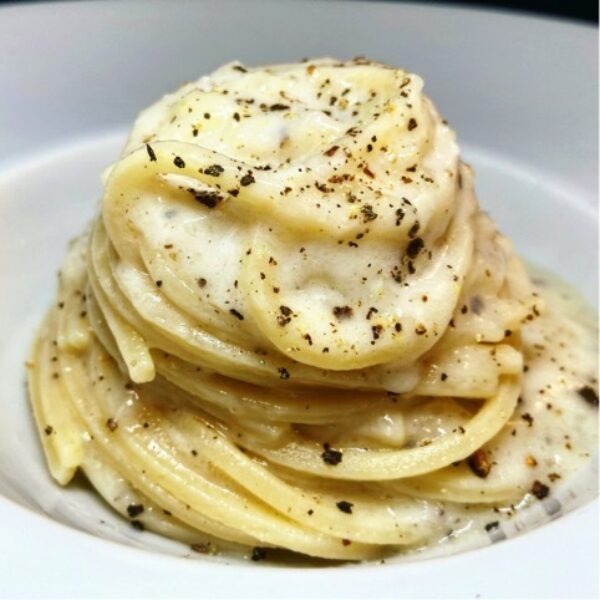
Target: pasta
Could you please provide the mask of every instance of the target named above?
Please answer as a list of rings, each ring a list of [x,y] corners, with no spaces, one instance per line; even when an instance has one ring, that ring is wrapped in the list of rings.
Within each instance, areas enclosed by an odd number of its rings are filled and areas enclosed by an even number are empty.
[[[236,62],[181,88],[140,113],[120,160],[106,171],[100,212],[86,232],[72,242],[60,272],[57,298],[34,343],[29,368],[30,396],[51,474],[63,486],[81,469],[104,498],[134,524],[198,546],[204,536],[253,548],[252,558],[263,558],[267,548],[280,548],[324,559],[364,560],[437,542],[468,509],[489,515],[520,500],[547,496],[558,469],[577,470],[596,441],[593,325],[573,316],[560,293],[546,283],[533,282],[509,243],[477,205],[472,169],[460,160],[454,134],[423,92],[419,76],[363,59],[345,62],[323,59],[305,63],[249,69]],[[586,421],[577,451],[565,448],[561,429]]]

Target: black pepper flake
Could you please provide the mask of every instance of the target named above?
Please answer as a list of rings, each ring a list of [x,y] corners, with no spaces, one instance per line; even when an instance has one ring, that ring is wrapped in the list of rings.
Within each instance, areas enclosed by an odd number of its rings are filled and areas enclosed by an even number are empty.
[[[480,448],[468,457],[468,464],[474,474],[480,478],[486,478],[490,473],[492,465],[486,452]]]
[[[396,226],[400,225],[405,216],[405,212],[402,208],[398,208],[397,210],[396,208],[395,214],[397,217],[396,222]]]
[[[342,319],[349,318],[353,316],[353,308],[347,305],[345,306],[335,306],[332,311],[335,317],[340,320]]]
[[[346,546],[351,545],[351,540],[344,538],[342,540],[342,545]]]
[[[532,427],[534,420],[534,419],[529,413],[525,413],[521,415],[521,419],[528,423],[528,427]]]
[[[390,273],[391,277],[398,283],[402,283],[402,273],[401,269],[398,265],[394,266]]]
[[[244,316],[238,311],[237,310],[232,308],[232,309],[229,310],[230,314],[232,315],[236,318],[240,320],[244,320]]]
[[[366,204],[361,207],[360,211],[363,216],[363,221],[366,223],[377,219],[378,215],[374,211],[372,205]]]
[[[48,436],[52,434],[53,432],[54,431],[52,426],[51,425],[47,425],[44,429],[44,433]]]
[[[317,189],[323,193],[327,193],[335,191],[331,188],[328,188],[325,183],[321,183],[315,180],[314,184]]]
[[[370,169],[368,165],[367,165],[363,167],[363,173],[369,177],[369,178],[374,179],[375,177],[375,173]]]
[[[234,70],[238,71],[242,73],[246,73],[247,71],[247,69],[241,65],[235,65],[231,68]]]
[[[240,116],[238,112],[235,112],[233,115],[234,120],[238,122],[239,122],[241,117]]]
[[[240,185],[244,186],[244,187],[249,185],[255,182],[255,180],[254,176],[250,173],[249,173],[245,175],[240,179]]]
[[[586,402],[592,406],[597,408],[599,405],[599,400],[597,392],[589,386],[585,386],[576,391],[584,400]]]
[[[282,111],[289,110],[290,108],[291,107],[282,103],[276,103],[271,105],[270,104],[269,110],[272,111]]]
[[[157,280],[155,283],[158,288],[162,287],[162,283],[163,284],[162,280]]]
[[[372,335],[374,340],[378,340],[383,330],[383,326],[379,324],[371,326]]]
[[[134,518],[138,516],[144,512],[144,508],[143,504],[129,504],[127,507],[127,513],[130,518]]]
[[[449,376],[445,373],[441,373],[441,376],[440,377],[441,381],[446,381],[448,377]]]
[[[495,529],[499,528],[499,522],[497,521],[487,523],[484,527],[486,532],[489,532]]]
[[[219,193],[214,191],[198,190],[191,188],[186,189],[194,198],[194,199],[208,208],[214,208],[224,199]]]
[[[347,514],[352,514],[352,511],[353,503],[343,500],[336,503],[337,508],[342,512],[346,513]]]
[[[204,174],[209,176],[218,177],[224,172],[224,169],[221,165],[215,164],[205,168],[203,171]]]
[[[173,161],[174,165],[179,168],[185,168],[185,163],[183,159],[181,157],[177,156],[176,156]]]
[[[409,239],[410,238],[414,238],[418,232],[420,228],[420,223],[417,219],[408,232]]]
[[[252,549],[251,560],[256,562],[264,560],[267,556],[266,549],[261,547],[255,547]]]
[[[207,284],[207,280],[205,278],[201,277],[197,279],[197,283],[200,288],[204,288]]]
[[[148,144],[146,144],[146,149],[151,163],[152,162],[156,162],[157,160],[156,155],[152,147]]]
[[[323,445],[324,451],[321,455],[322,460],[328,465],[335,466],[342,462],[343,454],[342,452],[331,448],[329,443],[324,443]]]
[[[107,428],[112,432],[114,432],[118,427],[118,423],[114,418],[111,418],[107,419],[106,424]]]
[[[531,492],[537,499],[541,500],[545,498],[549,495],[550,489],[549,487],[538,480],[535,480],[532,486]]]
[[[424,247],[424,242],[422,238],[416,237],[410,241],[408,245],[406,250],[406,254],[412,259],[416,258],[421,251]]]
[[[408,130],[411,131],[415,129],[418,125],[417,121],[413,118],[410,118],[407,125]]]
[[[370,307],[366,315],[366,320],[370,320],[373,314],[378,313],[378,309],[374,307]]]
[[[135,529],[139,531],[144,531],[145,529],[144,523],[138,520],[132,520],[131,522],[130,520],[130,525]]]
[[[284,326],[290,323],[293,313],[292,309],[282,304],[279,308],[280,313],[277,317],[277,321],[280,326]]]
[[[211,550],[212,547],[210,543],[195,543],[190,545],[190,549],[195,552],[202,554],[208,554],[212,551]]]
[[[339,148],[339,146],[338,145],[334,145],[324,152],[324,155],[330,157],[334,155],[335,153]]]
[[[290,375],[286,368],[279,368],[278,371],[281,380],[288,380],[290,377]]]

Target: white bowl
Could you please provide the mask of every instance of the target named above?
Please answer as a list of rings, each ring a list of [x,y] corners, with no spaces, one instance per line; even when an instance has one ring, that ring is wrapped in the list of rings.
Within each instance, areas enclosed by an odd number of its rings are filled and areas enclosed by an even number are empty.
[[[0,337],[0,424],[0,596],[289,597],[541,597],[592,596],[597,593],[598,529],[597,500],[525,535],[475,551],[428,561],[321,568],[288,568],[202,557],[192,561],[185,547],[130,529],[81,484],[60,490],[49,478],[32,421],[24,387],[24,365],[28,344],[54,292],[54,277],[69,238],[79,232],[98,204],[100,172],[117,156],[128,126],[139,110],[169,90],[235,58],[251,64],[295,60],[306,55],[351,56],[361,54],[403,66],[424,76],[428,93],[458,132],[465,159],[475,165],[480,200],[527,259],[550,268],[574,284],[593,303],[597,295],[597,29],[494,12],[367,2],[240,2],[219,3],[109,1],[0,7]]]

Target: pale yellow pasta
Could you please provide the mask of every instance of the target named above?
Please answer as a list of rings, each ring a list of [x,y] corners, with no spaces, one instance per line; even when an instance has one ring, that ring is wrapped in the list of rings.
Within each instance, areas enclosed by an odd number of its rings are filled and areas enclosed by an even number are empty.
[[[327,559],[367,559],[432,543],[446,535],[461,510],[483,511],[536,494],[545,476],[527,462],[530,447],[548,464],[557,453],[538,437],[557,431],[549,417],[538,415],[538,431],[532,428],[539,374],[558,382],[574,416],[593,410],[593,357],[591,346],[575,356],[578,323],[553,306],[555,295],[535,287],[508,242],[477,205],[472,169],[460,161],[454,134],[422,91],[422,79],[405,71],[360,59],[344,62],[326,59],[304,63],[249,69],[236,62],[179,89],[140,114],[120,159],[105,172],[102,205],[89,230],[72,243],[61,271],[57,297],[33,345],[29,367],[30,396],[51,473],[64,486],[80,468],[105,500],[135,524],[204,549],[230,543],[259,548],[252,557],[263,558],[263,548],[280,548]],[[563,344],[550,358],[540,350],[550,333]],[[588,449],[596,431],[591,426],[581,441]]]

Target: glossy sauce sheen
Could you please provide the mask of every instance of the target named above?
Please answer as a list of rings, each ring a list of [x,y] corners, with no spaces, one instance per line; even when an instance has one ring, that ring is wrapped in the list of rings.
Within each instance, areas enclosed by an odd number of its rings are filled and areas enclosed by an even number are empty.
[[[523,387],[517,410],[503,430],[487,447],[494,462],[488,478],[517,480],[524,497],[510,504],[499,503],[488,506],[459,505],[442,501],[446,534],[439,540],[437,548],[429,546],[416,550],[419,555],[431,556],[461,551],[510,536],[550,518],[540,513],[531,514],[535,497],[531,492],[536,480],[548,487],[549,516],[561,508],[565,512],[597,495],[597,475],[591,461],[597,456],[598,436],[598,399],[594,392],[598,385],[598,324],[595,312],[574,289],[546,271],[532,268],[531,272],[535,287],[546,307],[544,316],[522,328],[526,351]],[[575,476],[588,466],[586,480]],[[444,487],[438,487],[436,495],[443,499]],[[545,489],[537,485],[537,493],[543,497]]]

